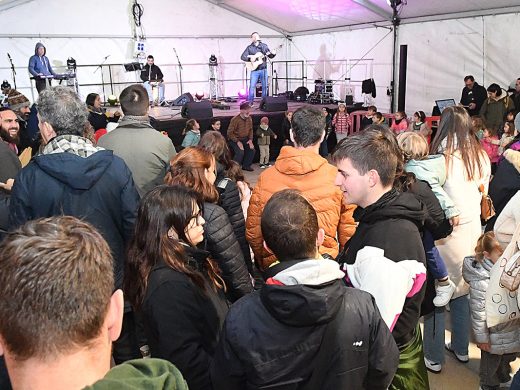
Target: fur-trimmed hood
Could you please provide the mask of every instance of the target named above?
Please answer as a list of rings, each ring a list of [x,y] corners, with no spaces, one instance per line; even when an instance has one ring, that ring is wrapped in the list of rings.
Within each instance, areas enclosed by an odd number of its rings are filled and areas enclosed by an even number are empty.
[[[520,151],[516,151],[511,149],[509,149],[504,152],[504,157],[514,166],[516,170],[520,173]]]

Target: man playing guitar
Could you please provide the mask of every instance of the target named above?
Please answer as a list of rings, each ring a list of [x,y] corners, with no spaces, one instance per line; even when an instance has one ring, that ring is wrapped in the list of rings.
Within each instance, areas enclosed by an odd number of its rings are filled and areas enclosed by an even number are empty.
[[[271,51],[266,44],[261,42],[260,35],[256,32],[251,34],[252,42],[241,55],[241,60],[246,62],[251,66],[247,67],[251,70],[250,77],[250,83],[248,99],[251,105],[253,104],[256,86],[259,79],[261,81],[262,89],[262,97],[267,96],[267,86],[268,82],[267,63],[266,57],[272,58],[276,55],[276,51]]]
[[[153,106],[155,100],[153,94],[153,87],[158,88],[158,104],[162,103],[164,99],[164,91],[163,74],[159,67],[154,64],[154,58],[152,55],[148,55],[147,60],[147,64],[143,68],[140,76],[144,86],[147,91],[149,96],[150,104]]]

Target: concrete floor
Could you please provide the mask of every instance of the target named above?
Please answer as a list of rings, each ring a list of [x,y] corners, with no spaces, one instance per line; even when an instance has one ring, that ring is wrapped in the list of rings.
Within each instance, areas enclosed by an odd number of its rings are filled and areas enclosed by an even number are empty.
[[[480,360],[480,350],[471,342],[469,350],[470,361],[465,364],[458,362],[451,353],[446,352],[446,361],[442,368],[442,372],[438,374],[429,373],[430,387],[431,390],[479,390],[479,376],[478,376]],[[253,186],[257,183],[258,177],[264,170],[259,168],[258,164],[253,164],[254,172],[244,172],[247,181]],[[446,334],[446,341],[451,340],[451,335],[449,321],[449,313],[447,313],[448,320]],[[516,372],[520,367],[520,361],[518,358],[512,365],[512,373]]]

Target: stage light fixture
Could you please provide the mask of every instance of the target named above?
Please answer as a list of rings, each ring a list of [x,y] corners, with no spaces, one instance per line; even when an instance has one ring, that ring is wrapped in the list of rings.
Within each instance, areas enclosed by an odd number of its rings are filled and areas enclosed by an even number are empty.
[[[67,60],[67,69],[75,71],[77,66],[76,60],[74,58],[70,57]]]
[[[246,89],[243,88],[238,91],[238,97],[242,99],[248,98],[247,97],[247,93]]]
[[[387,0],[388,5],[393,8],[395,8],[402,4],[402,0]]]

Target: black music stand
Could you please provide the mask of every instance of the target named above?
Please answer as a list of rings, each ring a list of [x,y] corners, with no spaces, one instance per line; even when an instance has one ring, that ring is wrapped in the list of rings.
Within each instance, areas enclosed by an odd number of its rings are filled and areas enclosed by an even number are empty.
[[[143,65],[139,62],[134,62],[130,63],[124,64],[124,67],[126,72],[131,72],[142,71],[143,67]]]

